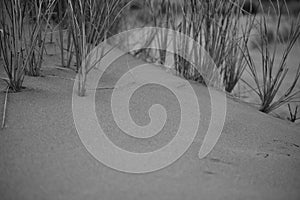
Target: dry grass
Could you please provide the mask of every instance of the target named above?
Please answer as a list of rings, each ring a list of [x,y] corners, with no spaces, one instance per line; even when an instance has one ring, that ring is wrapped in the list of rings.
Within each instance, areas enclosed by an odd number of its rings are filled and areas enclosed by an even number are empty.
[[[300,120],[300,116],[298,116],[299,112],[298,107],[299,109],[299,105],[295,106],[294,111],[292,108],[290,104],[288,104],[289,115],[290,115],[288,118],[288,120],[292,122],[297,122],[295,121]]]
[[[43,25],[47,19],[49,20],[55,0],[45,1],[34,1],[34,9],[36,12],[36,22],[33,27],[26,30],[25,22],[28,16],[27,14],[29,3],[19,0],[14,0],[10,1],[0,1],[0,11],[2,16],[0,19],[2,30],[0,37],[0,49],[4,62],[4,68],[8,78],[6,81],[11,91],[15,92],[19,92],[22,88],[25,73],[32,75],[38,75],[41,64],[44,51],[44,45],[45,37],[42,36],[43,29]],[[45,6],[46,9],[42,11],[42,6]]]
[[[135,52],[135,56],[143,56],[164,65],[166,61],[168,45],[170,40],[172,41],[174,67],[179,75],[212,86],[220,88],[230,93],[241,80],[242,75],[246,70],[250,72],[254,86],[242,79],[258,96],[260,100],[260,111],[268,113],[281,106],[295,100],[300,91],[295,90],[300,76],[300,64],[290,86],[283,95],[277,98],[278,93],[286,77],[288,70],[286,63],[290,53],[300,36],[300,18],[291,22],[291,26],[284,36],[281,33],[282,21],[282,9],[287,8],[287,3],[279,1],[269,1],[268,11],[264,10],[265,2],[260,1],[260,12],[265,14],[261,16],[249,15],[243,16],[249,11],[241,9],[249,6],[238,0],[187,0],[176,4],[170,0],[153,1],[147,0],[135,5],[131,1],[115,0],[106,0],[102,1],[92,0],[68,0],[64,7],[60,1],[58,5],[58,18],[62,67],[69,67],[72,59],[75,55],[77,70],[79,79],[78,96],[85,96],[85,84],[88,72],[95,66],[89,62],[88,55],[97,45],[116,32],[116,25],[121,13],[129,4],[134,11],[142,6],[142,11],[148,10],[149,16],[139,15],[143,12],[137,12],[137,16],[142,17],[141,21],[145,21],[145,25],[152,25],[156,27],[164,28],[151,35],[147,43],[140,51]],[[7,83],[12,91],[17,92],[21,90],[25,74],[35,76],[39,75],[45,49],[45,40],[50,20],[56,0],[33,0],[25,4],[20,0],[1,1],[1,16],[0,21],[1,27],[0,50],[4,63],[4,68],[8,77]],[[259,36],[258,50],[261,55],[262,66],[256,66],[251,56],[248,43],[251,37],[251,31],[256,28]],[[27,7],[29,4],[35,21],[28,31],[24,31]],[[277,53],[277,45],[287,45],[279,63],[274,62]],[[276,29],[270,33],[267,18],[271,13],[276,22]],[[156,39],[159,50],[153,50],[146,47]],[[177,31],[178,35],[169,35],[168,29]],[[61,26],[62,21],[67,23],[68,27]],[[291,120],[295,115],[290,108]],[[64,44],[64,39],[67,34],[67,44]],[[192,38],[194,42],[190,42],[186,36]],[[271,48],[270,39],[274,43]],[[257,73],[261,68],[262,74]],[[66,9],[64,15],[62,7]]]
[[[165,64],[168,43],[171,39],[173,43],[174,57],[174,67],[178,74],[188,79],[192,79],[224,90],[231,93],[240,81],[245,70],[250,71],[252,77],[254,81],[255,85],[246,84],[259,96],[261,103],[259,110],[267,113],[293,100],[299,92],[295,87],[298,82],[299,76],[299,69],[295,75],[295,78],[291,81],[291,85],[283,95],[277,99],[275,98],[281,88],[282,83],[286,78],[287,69],[286,62],[292,49],[299,37],[300,24],[298,19],[292,21],[287,30],[284,29],[285,20],[282,20],[282,9],[287,8],[287,3],[279,1],[269,1],[268,11],[264,10],[266,2],[260,2],[256,5],[263,14],[262,16],[248,15],[247,10],[242,10],[246,6],[243,1],[207,0],[201,1],[193,0],[183,1],[179,6],[167,0],[163,0],[155,4],[151,1],[146,4],[151,12],[152,23],[157,27],[167,28],[162,31],[158,31],[156,37],[159,50],[155,54],[148,49],[145,55],[153,58],[148,60],[158,61],[162,64]],[[255,66],[251,57],[248,43],[251,38],[252,31],[257,29],[260,43],[256,44],[261,55],[262,61],[262,66]],[[275,63],[275,56],[278,54],[277,49],[277,45],[286,45],[286,49],[282,56],[281,63]],[[180,37],[176,34],[172,39],[166,29],[171,29],[192,38],[196,42],[193,44],[188,41],[186,37]],[[272,17],[276,24],[274,30],[270,33],[269,26],[267,18],[272,13]],[[256,72],[259,67],[263,70],[261,75]],[[178,19],[178,12],[182,17]],[[271,13],[270,8],[274,9]],[[197,47],[199,44],[202,48]]]
[[[25,49],[26,53],[29,57],[29,61],[25,71],[26,75],[33,76],[39,76],[42,65],[45,49],[46,37],[51,17],[52,17],[54,7],[56,3],[56,0],[49,0],[51,1],[44,0],[40,1],[34,0],[32,1],[28,1],[28,7],[33,10],[29,11],[35,15],[30,17],[33,18],[34,23],[28,25],[28,31],[24,33],[25,35],[24,39],[25,41]]]
[[[248,41],[250,33],[254,20],[253,16],[244,17],[246,21],[242,28],[240,20],[242,16],[241,9],[241,5],[236,1],[218,1],[220,0],[204,1],[191,0],[185,1],[181,4],[182,18],[178,23],[174,17],[178,15],[172,11],[178,9],[166,9],[166,13],[163,19],[170,20],[163,24],[167,24],[167,28],[171,28],[183,34],[192,38],[201,48],[194,44],[190,44],[185,40],[174,41],[174,52],[181,51],[181,55],[185,55],[185,59],[177,54],[174,55],[175,68],[178,73],[186,78],[196,80],[201,82],[205,82],[210,85],[221,88],[229,92],[233,90],[240,78],[247,64],[244,54]],[[165,37],[161,37],[161,44],[165,44]],[[170,7],[166,2],[165,9]]]
[[[260,52],[262,64],[261,66],[256,66],[250,54],[249,49],[247,49],[247,58],[248,66],[250,74],[254,81],[255,86],[245,82],[258,96],[260,100],[260,105],[259,110],[263,112],[268,113],[276,109],[285,104],[295,100],[296,97],[300,92],[296,90],[296,85],[300,77],[300,64],[294,78],[291,82],[290,86],[283,95],[276,99],[276,96],[281,87],[283,82],[286,78],[288,68],[286,64],[288,57],[296,42],[300,36],[300,23],[299,18],[295,21],[292,24],[291,30],[288,37],[288,41],[286,44],[282,44],[277,40],[274,41],[272,48],[269,42],[267,24],[266,16],[265,15],[261,17],[257,28],[260,36],[261,43],[258,49],[259,53]],[[277,18],[276,25],[275,37],[278,37],[279,33],[279,29],[281,25],[282,21],[282,15],[279,1],[274,7],[276,14]],[[281,54],[280,62],[276,64],[275,60],[276,56],[278,57],[277,49],[279,45],[285,45],[285,49],[282,55]],[[261,67],[262,72],[261,76],[257,71]]]
[[[5,80],[12,91],[17,92],[22,89],[22,84],[24,79],[25,71],[25,66],[24,61],[25,57],[23,51],[23,40],[22,42],[23,34],[23,30],[25,14],[26,6],[21,4],[21,1],[0,1],[0,11],[2,16],[1,19],[1,24],[2,30],[0,40],[0,46],[4,63],[3,65],[6,73],[8,77],[8,80]]]
[[[89,71],[93,68],[93,64],[88,57],[89,54],[98,44],[106,39],[109,32],[113,26],[119,14],[123,10],[119,6],[122,0],[108,0],[104,1],[90,0],[85,1],[81,0],[68,0],[69,10],[69,18],[71,25],[71,31],[74,47],[76,58],[76,64],[78,68],[79,85],[78,86],[78,96],[85,96],[85,87],[87,75]],[[100,61],[103,56],[102,52],[97,62]]]

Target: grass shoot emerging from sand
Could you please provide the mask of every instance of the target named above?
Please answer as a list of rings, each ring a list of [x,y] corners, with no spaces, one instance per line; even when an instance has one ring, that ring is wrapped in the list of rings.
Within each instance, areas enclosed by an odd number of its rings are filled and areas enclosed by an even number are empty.
[[[290,115],[287,119],[292,122],[297,122],[295,121],[300,120],[300,116],[298,116],[299,112],[298,107],[299,109],[299,105],[295,106],[294,110],[292,109],[290,104],[288,104],[289,115]]]

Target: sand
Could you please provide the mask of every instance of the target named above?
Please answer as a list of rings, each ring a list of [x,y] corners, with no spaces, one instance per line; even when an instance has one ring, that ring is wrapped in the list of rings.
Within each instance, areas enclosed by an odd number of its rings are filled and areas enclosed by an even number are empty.
[[[209,123],[210,113],[210,99],[206,87],[192,82],[193,87],[199,99],[201,113],[200,126],[193,144],[183,156],[170,166],[155,172],[144,174],[130,174],[117,171],[104,165],[93,157],[85,148],[80,140],[75,127],[72,114],[72,91],[75,73],[69,70],[60,70],[55,68],[55,56],[52,56],[43,69],[43,77],[26,77],[24,84],[26,88],[22,93],[9,93],[7,112],[6,127],[0,130],[0,199],[20,199],[24,200],[41,199],[68,199],[139,200],[168,199],[172,200],[199,199],[300,199],[300,178],[299,174],[300,166],[300,135],[299,126],[273,117],[260,112],[247,104],[232,98],[228,98],[226,121],[220,139],[211,153],[205,158],[200,160],[197,155]],[[111,90],[97,90],[96,97],[96,110],[99,121],[108,137],[116,144],[125,149],[138,152],[151,150],[164,145],[173,137],[179,120],[178,105],[173,96],[154,86],[150,85],[141,89],[133,98],[131,108],[133,119],[140,124],[148,124],[147,111],[152,104],[157,102],[165,106],[170,117],[162,131],[156,136],[146,141],[131,138],[123,133],[116,127],[111,114],[110,105]],[[126,59],[132,67],[143,63],[128,55],[122,57],[112,64],[111,68],[100,81],[100,86],[106,86],[113,85],[127,69],[123,66]],[[178,78],[150,64],[149,69],[161,70],[161,75],[167,80],[176,81]],[[5,94],[0,92],[0,105],[3,105]],[[5,88],[4,82],[0,82],[1,88]],[[1,77],[5,76],[2,71]]]
[[[47,52],[42,71],[43,77],[26,77],[24,82],[25,90],[19,93],[9,93],[5,128],[0,130],[0,200],[66,199],[79,200],[85,199],[110,200],[192,200],[199,199],[203,200],[263,199],[300,199],[300,136],[299,125],[259,112],[255,106],[258,98],[241,86],[235,93],[241,95],[241,100],[228,96],[226,119],[220,138],[212,151],[203,159],[198,159],[198,153],[206,133],[211,115],[211,105],[207,88],[194,82],[190,82],[198,98],[201,112],[200,125],[195,139],[186,153],[170,166],[155,172],[143,174],[129,174],[112,169],[95,159],[87,150],[81,141],[75,126],[72,111],[72,93],[75,75],[74,70],[63,70],[59,68],[59,47],[47,43]],[[99,86],[107,88],[97,90],[95,101],[97,117],[108,138],[117,145],[129,151],[142,152],[152,151],[166,145],[174,136],[180,122],[180,111],[178,103],[173,94],[155,85],[140,88],[133,97],[130,106],[131,117],[140,125],[146,125],[149,121],[148,111],[151,105],[158,103],[167,108],[168,120],[161,132],[152,138],[144,140],[132,138],[125,134],[116,126],[110,107],[112,88],[116,82],[129,69],[123,64],[128,62],[133,67],[145,63],[127,55],[115,61],[99,82]],[[290,71],[281,91],[290,84],[299,62],[299,47],[296,47],[289,59]],[[166,80],[176,83],[179,79],[162,68],[148,64],[149,69],[158,72]],[[0,92],[0,120],[2,118],[5,93]],[[286,107],[275,111],[286,119]],[[253,54],[258,65],[260,64],[258,52],[253,50]],[[6,84],[0,80],[0,91],[5,91]],[[251,81],[250,77],[245,72],[243,79]],[[0,77],[5,77],[2,67]],[[124,92],[129,88],[123,87]]]

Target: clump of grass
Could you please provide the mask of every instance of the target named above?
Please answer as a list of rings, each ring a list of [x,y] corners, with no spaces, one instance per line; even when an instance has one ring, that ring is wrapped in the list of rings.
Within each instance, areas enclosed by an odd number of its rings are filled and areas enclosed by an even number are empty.
[[[21,0],[13,0],[11,1],[0,1],[0,9],[1,15],[0,22],[2,29],[0,36],[0,50],[2,54],[4,62],[3,66],[8,77],[8,80],[5,80],[8,85],[10,90],[14,92],[19,92],[23,88],[22,86],[24,78],[26,72],[32,75],[36,75],[40,67],[44,48],[42,44],[37,44],[41,41],[42,25],[45,22],[44,17],[51,14],[50,8],[55,2],[55,0],[49,1],[35,1],[39,3],[37,8],[38,14],[38,21],[27,35],[28,28],[25,23],[27,15],[28,3]],[[41,4],[46,5],[47,11],[41,12]]]
[[[79,80],[78,85],[78,96],[85,96],[86,87],[85,89],[87,75],[91,69],[95,66],[90,60],[88,56],[91,51],[110,34],[110,30],[113,26],[119,14],[123,10],[119,6],[122,0],[102,0],[104,1],[90,0],[85,1],[83,0],[68,0],[69,10],[69,17],[71,25],[71,31],[74,47],[76,58],[76,64],[78,68],[78,76]],[[103,56],[103,51],[99,56],[97,62],[99,62]]]
[[[267,26],[266,17],[262,16],[258,25],[258,31],[261,38],[261,43],[258,50],[260,52],[262,64],[261,65],[262,75],[260,76],[257,71],[257,67],[254,62],[250,54],[249,49],[247,49],[247,64],[249,68],[250,74],[254,81],[255,86],[253,86],[245,81],[244,81],[258,96],[260,100],[260,105],[259,110],[263,112],[268,113],[287,103],[294,100],[296,96],[300,91],[296,91],[296,85],[300,77],[300,64],[297,70],[294,78],[291,83],[290,87],[286,90],[284,94],[280,96],[276,99],[276,96],[281,87],[283,82],[286,78],[288,68],[286,63],[289,55],[300,35],[300,22],[299,18],[292,23],[288,41],[285,46],[283,54],[281,55],[279,65],[277,69],[275,59],[277,56],[279,41],[275,40],[272,48],[268,41]],[[275,36],[277,37],[279,34],[279,28],[282,22],[282,16],[281,9],[279,1],[277,1],[277,7],[274,6],[275,11],[277,19],[276,29]]]
[[[196,43],[201,43],[201,38],[200,34],[201,30],[201,26],[203,22],[203,16],[199,13],[195,11],[201,8],[202,3],[199,1],[190,0],[192,1],[185,1],[181,5],[182,15],[182,19],[177,22],[176,23],[176,19],[171,20],[172,28],[180,33],[178,36],[175,31],[174,34],[173,45],[174,53],[174,60],[175,70],[182,76],[186,78],[201,82],[201,83],[205,83],[202,76],[205,76],[205,80],[209,80],[207,74],[204,75],[204,68],[201,68],[203,63],[206,62],[203,58],[206,58],[201,54],[203,54],[202,49],[198,49]],[[186,36],[190,37],[195,40],[191,44],[189,40]],[[200,66],[201,71],[198,70]],[[200,20],[196,23],[196,22],[197,20]]]
[[[20,0],[15,0],[11,1],[0,1],[1,22],[2,31],[0,37],[0,48],[3,58],[3,65],[6,73],[8,77],[8,80],[4,80],[8,85],[10,90],[17,92],[21,90],[24,77],[25,73],[24,52],[22,39],[23,35],[24,17],[25,19],[26,4],[22,4]]]
[[[221,0],[206,1],[191,0],[175,3],[169,0],[153,1],[148,0],[144,5],[150,12],[151,24],[155,27],[159,27],[154,34],[155,37],[149,37],[148,41],[141,50],[136,52],[134,56],[152,57],[145,60],[159,61],[159,63],[164,65],[166,61],[168,47],[172,44],[174,53],[173,60],[174,67],[178,74],[186,78],[198,81],[202,83],[206,82],[210,85],[225,89],[230,92],[234,88],[245,68],[245,60],[243,52],[249,37],[252,22],[253,24],[253,17],[248,17],[247,23],[243,27],[243,32],[239,33],[240,24],[239,19],[241,16],[239,1],[229,1]],[[146,45],[154,42],[158,50],[149,49]],[[170,34],[169,29],[174,30],[174,35]],[[144,10],[137,6],[137,10]],[[187,38],[192,38],[194,42]]]
[[[179,24],[173,24],[173,28],[190,37],[202,47],[200,49],[194,44],[189,44],[185,41],[175,41],[174,49],[184,52],[188,59],[183,59],[179,56],[175,54],[175,69],[186,78],[190,78],[203,82],[203,80],[213,86],[218,87],[228,92],[232,91],[241,77],[246,65],[246,59],[244,55],[245,50],[254,21],[254,17],[250,16],[245,17],[246,22],[243,26],[240,20],[242,16],[241,10],[241,6],[238,1],[212,0],[199,1],[195,0],[189,0],[182,3],[182,9],[183,17]]]

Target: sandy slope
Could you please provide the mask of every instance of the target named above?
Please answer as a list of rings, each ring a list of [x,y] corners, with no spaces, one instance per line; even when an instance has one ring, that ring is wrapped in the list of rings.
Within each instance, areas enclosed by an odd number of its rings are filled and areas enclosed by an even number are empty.
[[[210,101],[206,87],[194,84],[195,93],[199,96],[201,114],[200,125],[195,141],[186,153],[172,165],[157,172],[140,175],[135,175],[118,172],[105,166],[90,155],[82,144],[76,131],[72,116],[72,92],[74,73],[69,71],[63,71],[48,67],[44,69],[45,77],[34,78],[26,77],[25,85],[27,89],[21,93],[9,94],[9,100],[7,116],[7,127],[0,132],[0,199],[79,199],[127,200],[178,199],[281,199],[300,199],[300,178],[299,174],[300,166],[300,135],[299,128],[286,122],[261,113],[245,104],[229,99],[227,103],[227,113],[226,122],[220,139],[212,152],[205,159],[199,160],[197,154],[202,143],[204,135],[208,125],[210,114]],[[98,119],[106,133],[112,141],[125,149],[136,151],[151,150],[164,145],[171,139],[179,121],[178,105],[172,94],[152,85],[143,88],[133,96],[131,109],[133,118],[140,124],[147,124],[149,120],[146,115],[148,108],[154,103],[159,103],[165,106],[170,117],[161,133],[146,141],[131,138],[123,134],[115,125],[111,114],[110,105],[111,90],[98,90],[96,96],[96,107]],[[124,59],[129,59],[130,65],[135,66],[142,63],[128,56],[124,56],[115,62],[100,82],[100,85],[113,85],[127,69],[124,66]],[[162,76],[169,80],[178,79],[161,70]],[[4,94],[0,92],[0,105],[3,105]],[[5,86],[1,82],[1,88]]]

